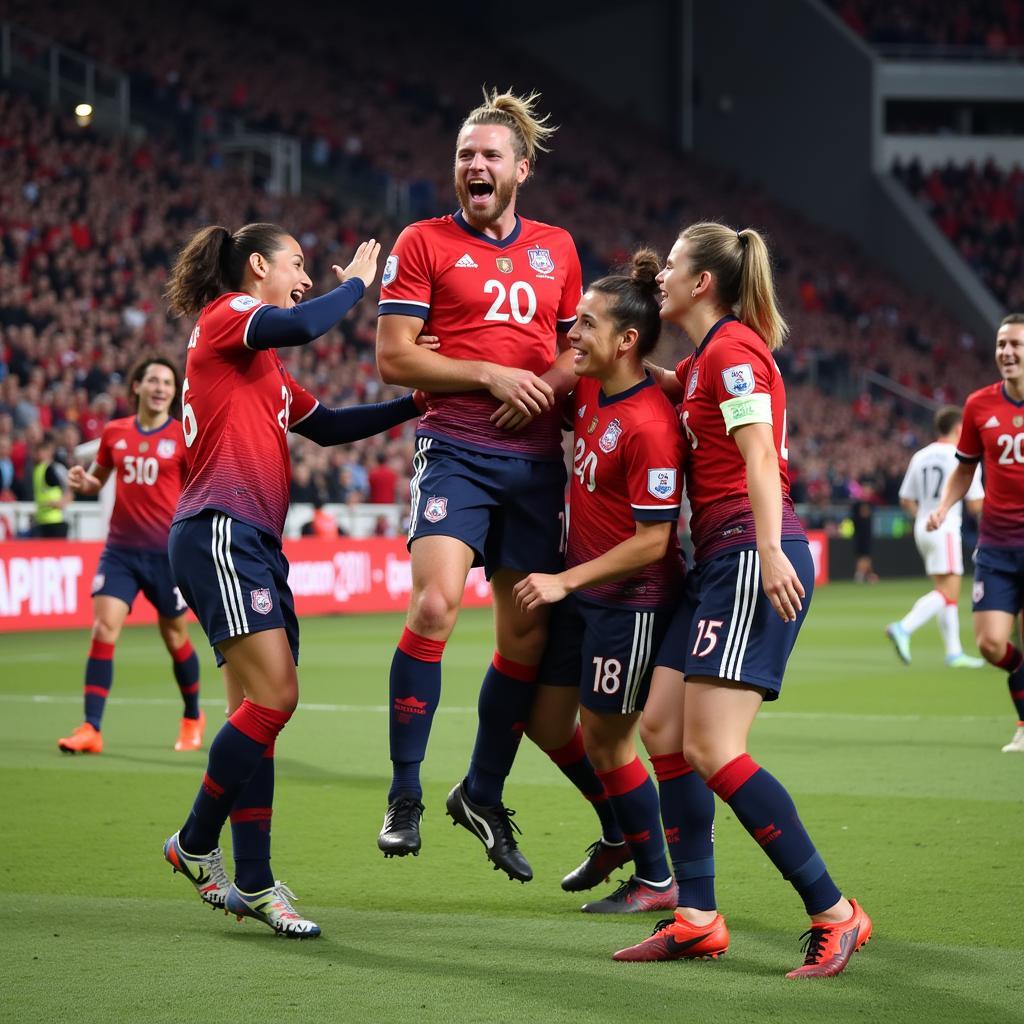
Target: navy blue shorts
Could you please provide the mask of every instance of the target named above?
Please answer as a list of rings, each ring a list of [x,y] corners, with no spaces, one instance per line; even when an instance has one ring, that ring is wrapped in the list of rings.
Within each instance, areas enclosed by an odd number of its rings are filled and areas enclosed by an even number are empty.
[[[562,571],[566,475],[563,464],[485,454],[430,437],[419,437],[413,463],[414,474],[411,484],[411,514],[408,543],[425,536],[449,536],[459,539],[474,550],[474,566],[483,565],[488,579],[499,569],[549,573]]]
[[[765,701],[778,698],[785,668],[810,605],[814,584],[814,567],[808,544],[802,540],[784,540],[781,545],[803,584],[805,595],[796,622],[786,623],[776,614],[762,588],[757,550],[744,549],[725,553],[699,566],[690,574],[688,589],[654,663],[681,671],[688,677],[701,676],[737,681],[763,690]]]
[[[218,666],[225,661],[217,645],[229,638],[276,628],[285,628],[296,665],[299,653],[299,632],[292,594],[288,585],[288,563],[277,540],[265,532],[220,512],[205,509],[195,516],[172,524],[169,537],[169,556],[174,578],[189,607],[193,610],[214,649]]]
[[[173,619],[187,612],[186,603],[174,581],[166,552],[106,546],[102,552],[91,589],[91,596],[109,596],[122,600],[131,608],[140,590],[162,618]]]
[[[1003,611],[1015,616],[1024,606],[1024,548],[1002,548],[979,546],[974,553],[974,575],[972,593],[972,608],[973,612],[990,611]]]
[[[604,606],[571,595],[552,607],[547,646],[538,671],[538,682],[543,685],[579,687],[581,704],[594,712],[612,714],[628,714],[642,710],[646,702],[653,666],[653,655],[658,649],[672,618],[672,609],[646,610]]]

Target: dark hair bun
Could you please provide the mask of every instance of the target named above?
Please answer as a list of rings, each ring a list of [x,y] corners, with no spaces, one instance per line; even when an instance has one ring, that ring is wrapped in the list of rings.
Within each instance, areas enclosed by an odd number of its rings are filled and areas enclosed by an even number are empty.
[[[661,262],[656,252],[649,248],[644,248],[637,251],[632,255],[628,268],[630,280],[640,287],[653,293],[656,289],[655,279],[661,270]]]

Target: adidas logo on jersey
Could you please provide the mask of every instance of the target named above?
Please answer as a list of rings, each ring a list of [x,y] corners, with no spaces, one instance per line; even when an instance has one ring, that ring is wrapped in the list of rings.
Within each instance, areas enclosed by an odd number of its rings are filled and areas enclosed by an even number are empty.
[[[124,449],[128,447],[127,440],[121,439],[113,446],[117,450]]]
[[[993,415],[984,424],[981,429],[992,428],[998,428],[1000,424],[997,416]]]
[[[467,252],[453,265],[457,268],[471,268],[476,269],[478,265]]]

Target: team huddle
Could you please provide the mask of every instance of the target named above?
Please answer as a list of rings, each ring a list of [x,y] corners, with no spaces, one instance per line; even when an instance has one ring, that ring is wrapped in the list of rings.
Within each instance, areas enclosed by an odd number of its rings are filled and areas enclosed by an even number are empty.
[[[377,341],[379,377],[412,392],[393,403],[326,409],[289,374],[276,349],[312,342],[345,316],[376,277],[380,245],[365,241],[327,294],[302,302],[312,286],[298,241],[274,224],[203,228],[178,257],[166,292],[172,312],[197,318],[186,352],[180,425],[168,412],[178,373],[160,359],[142,363],[131,379],[139,415],[108,425],[93,469],[73,471],[72,487],[93,494],[116,472],[119,486],[110,536],[93,591],[97,617],[85,678],[86,722],[58,744],[67,751],[98,752],[117,635],[140,588],[155,605],[185,706],[176,750],[201,746],[198,664],[183,625],[187,605],[201,623],[223,672],[230,716],[211,743],[206,771],[186,821],[165,843],[164,856],[208,904],[299,939],[321,934],[269,869],[275,741],[298,705],[299,632],[281,547],[290,482],[289,430],[325,446],[352,442],[419,416],[408,532],[413,592],[389,674],[391,784],[378,844],[385,857],[417,855],[425,842],[420,772],[442,691],[442,661],[471,568],[482,565],[493,587],[495,651],[481,682],[476,739],[466,772],[447,795],[446,813],[480,842],[494,868],[523,883],[534,876],[502,793],[524,734],[544,752],[595,811],[598,836],[561,885],[568,892],[593,890],[620,866],[633,865],[628,881],[582,907],[585,913],[669,912],[649,936],[612,955],[617,962],[718,958],[731,940],[715,897],[714,796],[724,801],[798,895],[810,920],[795,978],[835,976],[870,939],[873,922],[837,885],[783,785],[749,756],[746,737],[763,702],[779,698],[786,665],[812,601],[815,565],[789,493],[786,394],[773,353],[785,340],[767,247],[757,231],[701,222],[684,227],[668,255],[641,249],[622,270],[585,285],[571,235],[516,213],[517,198],[554,128],[535,114],[536,98],[493,93],[462,122],[455,150],[456,214],[411,224],[401,233],[382,271]],[[1024,539],[1016,496],[1024,492],[1024,316],[1010,316],[1000,328],[996,354],[1002,381],[968,398],[955,470],[918,475],[922,489],[903,496],[927,511],[919,542],[925,550],[929,530],[948,537],[980,461],[986,486],[974,603],[979,648],[987,661],[1007,671],[1019,721],[1016,749],[1024,750],[1024,659],[1010,637],[1024,598]],[[955,601],[963,568],[945,539],[926,565],[937,591],[887,632],[906,661],[912,629]],[[674,369],[652,362],[663,323],[680,326],[696,348]],[[687,570],[676,534],[684,494],[690,504],[695,566]],[[236,874],[228,878],[218,842],[230,818]],[[966,658],[949,625],[946,657],[960,667]],[[562,432],[572,430],[568,509]],[[636,752],[638,736],[651,759],[653,779]],[[147,526],[130,536],[114,526],[130,520]]]

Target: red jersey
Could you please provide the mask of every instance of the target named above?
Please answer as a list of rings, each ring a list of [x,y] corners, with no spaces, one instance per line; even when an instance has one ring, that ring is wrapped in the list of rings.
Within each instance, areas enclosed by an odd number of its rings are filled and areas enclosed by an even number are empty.
[[[745,461],[730,433],[735,427],[752,422],[771,423],[778,457],[783,509],[781,537],[788,540],[806,537],[790,498],[785,391],[780,370],[762,338],[731,315],[717,322],[693,354],[679,364],[675,373],[683,386],[682,423],[690,445],[686,473],[686,492],[692,508],[690,527],[698,564],[726,551],[756,546],[755,524],[747,488]]]
[[[580,378],[573,395],[575,431],[566,566],[570,567],[594,559],[634,535],[637,521],[677,521],[681,505],[682,471],[685,449],[675,409],[649,376],[643,382],[613,397],[606,397],[596,379]],[[579,596],[604,604],[653,610],[673,602],[679,591],[685,570],[675,530],[663,558],[630,577],[580,590]]]
[[[504,239],[497,241],[471,228],[460,213],[415,223],[402,231],[383,271],[379,313],[422,317],[425,332],[440,337],[442,354],[453,359],[481,360],[529,370],[538,375],[547,371],[557,356],[557,335],[570,329],[582,291],[581,268],[573,241],[564,229],[517,217],[515,229]],[[525,429],[514,433],[497,428],[488,420],[499,404],[488,392],[428,395],[427,409],[420,421],[417,435],[449,440],[476,450],[530,459],[557,460],[562,458],[559,413],[555,410],[537,417]]]
[[[253,350],[246,345],[246,334],[253,314],[263,303],[247,294],[227,293],[205,306],[189,339],[182,392],[184,437],[188,453],[188,473],[174,520],[183,520],[209,508],[218,510],[278,537],[282,536],[289,499],[291,468],[286,431],[313,412],[319,402],[291,377],[274,350]]]
[[[964,406],[962,430],[957,448],[957,458],[972,464],[982,459],[985,492],[979,531],[979,544],[997,547],[1024,547],[1024,403],[1018,403],[1009,398],[1002,382],[997,382],[970,394]]]
[[[186,448],[181,424],[171,417],[163,426],[150,430],[143,430],[134,416],[110,421],[103,430],[95,460],[97,465],[115,471],[116,493],[108,534],[108,544],[113,546],[166,552],[168,533],[186,474]]]

